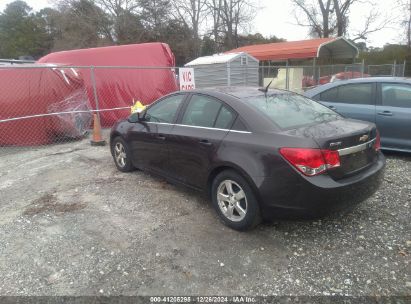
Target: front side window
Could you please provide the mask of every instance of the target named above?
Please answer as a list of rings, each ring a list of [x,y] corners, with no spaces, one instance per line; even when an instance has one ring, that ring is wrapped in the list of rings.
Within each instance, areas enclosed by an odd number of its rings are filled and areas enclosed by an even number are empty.
[[[173,123],[178,109],[181,103],[185,97],[185,95],[179,94],[180,95],[175,95],[168,97],[156,103],[147,110],[147,117],[148,121],[153,122]]]
[[[321,93],[320,96],[319,100],[323,101],[332,102],[338,102],[337,97],[338,99],[338,87],[336,87],[331,89],[330,89]]]
[[[343,85],[338,88],[338,102],[344,103],[357,104],[361,104],[370,105],[374,103],[372,99],[373,83],[362,83],[360,84],[353,84]]]
[[[369,105],[374,104],[372,99],[373,85],[372,83],[362,83],[360,84],[351,84],[343,85],[336,87],[332,88],[321,93],[319,98],[321,101],[338,103],[361,104]]]
[[[216,120],[218,114],[222,105],[220,102],[213,98],[202,95],[193,95],[188,105],[182,120],[182,124],[187,125],[206,127],[213,127]]]
[[[275,94],[266,96],[262,95],[250,97],[243,100],[247,101],[249,105],[258,109],[261,114],[267,117],[278,126],[282,129],[288,129],[316,123],[320,123],[334,120],[342,118],[339,114],[316,102],[302,96],[290,93],[286,93],[282,94]]]
[[[385,106],[411,108],[411,87],[410,85],[390,83],[382,83],[382,104]]]

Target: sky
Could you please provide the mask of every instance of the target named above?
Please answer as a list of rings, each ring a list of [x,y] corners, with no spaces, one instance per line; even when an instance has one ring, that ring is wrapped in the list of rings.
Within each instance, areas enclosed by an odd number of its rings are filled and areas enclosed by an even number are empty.
[[[259,32],[267,37],[274,35],[280,38],[284,38],[289,41],[307,39],[309,38],[307,29],[296,24],[295,13],[295,9],[291,3],[291,0],[256,0],[259,2],[257,14],[253,22],[247,31],[251,33]],[[367,42],[367,46],[380,47],[387,43],[398,43],[402,41],[403,32],[399,24],[394,23],[384,29],[369,35]],[[351,8],[350,22],[352,29],[361,29],[365,21],[365,17],[370,7],[365,1],[361,1],[362,3],[356,4]],[[371,0],[375,2],[374,9],[378,10],[384,16],[386,15],[393,19],[397,19],[400,14],[399,10],[395,4],[396,0]],[[52,6],[52,0],[24,0],[35,10],[39,10],[44,7],[48,6]],[[8,3],[12,2],[12,0],[0,0],[0,11],[2,11]]]
[[[295,16],[295,7],[291,4],[291,0],[260,0],[260,9],[254,23],[253,29],[260,32],[265,36],[275,35],[280,38],[284,38],[290,41],[310,38],[307,31],[304,27],[298,26]],[[387,43],[397,43],[401,41],[403,32],[399,25],[394,23],[388,27],[378,32],[371,34],[367,41],[367,46],[381,47]],[[359,3],[352,6],[350,17],[350,23],[353,29],[361,30],[365,22],[365,15],[366,17],[370,7],[364,0],[363,3]],[[373,0],[375,4],[374,9],[379,11],[382,16],[397,19],[400,14],[399,10],[395,4],[396,0]]]

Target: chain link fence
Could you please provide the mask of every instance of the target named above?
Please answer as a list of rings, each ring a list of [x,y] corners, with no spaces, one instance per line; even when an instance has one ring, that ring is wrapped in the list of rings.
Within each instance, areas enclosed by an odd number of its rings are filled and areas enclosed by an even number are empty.
[[[108,66],[92,67],[27,64],[14,64],[12,65],[0,65],[0,84],[2,88],[0,95],[0,153],[13,153],[20,148],[56,144],[84,139],[90,136],[94,114],[98,114],[103,128],[110,128],[116,121],[129,115],[131,107],[136,100],[148,105],[158,98],[179,89],[178,82],[178,67],[120,67]],[[272,80],[271,87],[289,90],[300,93],[311,87],[338,80],[374,76],[404,76],[404,65],[373,65],[353,64],[351,65],[305,66],[264,66],[256,67],[256,78],[254,85],[267,86]],[[216,85],[227,86],[227,77],[220,75],[226,71],[216,71],[214,75],[206,75],[222,81]],[[245,81],[242,85],[249,86],[250,82]]]
[[[128,117],[133,102],[139,101],[145,104],[149,104],[160,97],[178,89],[177,76],[178,69],[169,67],[87,67],[46,65],[0,65],[0,84],[2,88],[0,95],[0,155],[11,153],[23,148],[63,143],[88,138],[92,128],[93,114],[98,114],[103,128],[109,128],[119,119]]]
[[[343,64],[333,65],[321,65],[299,66],[259,66],[259,86],[266,86],[272,81],[270,87],[289,90],[299,93],[301,93],[313,87],[331,82],[356,78],[371,77],[375,76],[382,77],[387,76],[404,77],[405,64],[366,65],[362,63],[345,65]]]

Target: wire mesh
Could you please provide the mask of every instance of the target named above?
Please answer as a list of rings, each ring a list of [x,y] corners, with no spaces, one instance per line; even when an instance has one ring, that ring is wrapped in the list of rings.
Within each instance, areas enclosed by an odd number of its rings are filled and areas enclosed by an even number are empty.
[[[130,109],[134,101],[140,101],[144,104],[149,104],[161,96],[177,90],[176,68],[166,67],[153,68],[137,67],[88,67],[21,65],[0,66],[0,85],[3,89],[0,93],[0,153],[13,153],[18,149],[30,147],[64,143],[64,142],[88,138],[92,127],[93,113],[98,113],[103,128],[110,128],[117,120],[130,116]]]
[[[12,153],[20,148],[55,144],[88,138],[91,132],[93,113],[98,113],[103,128],[109,128],[120,119],[128,117],[133,102],[139,101],[143,104],[149,104],[160,97],[179,89],[178,67],[145,67],[101,66],[97,67],[83,66],[66,66],[27,64],[0,65],[0,85],[3,89],[0,93],[0,152],[4,153],[8,151]],[[404,72],[404,65],[370,65],[365,67],[361,64],[350,65],[308,66],[260,66],[258,72],[258,82],[260,86],[266,86],[271,83],[269,87],[289,90],[300,93],[312,87],[337,80],[373,76],[402,76]],[[215,75],[206,76],[213,77],[217,86],[227,86],[226,78],[219,74],[227,71],[215,71]]]

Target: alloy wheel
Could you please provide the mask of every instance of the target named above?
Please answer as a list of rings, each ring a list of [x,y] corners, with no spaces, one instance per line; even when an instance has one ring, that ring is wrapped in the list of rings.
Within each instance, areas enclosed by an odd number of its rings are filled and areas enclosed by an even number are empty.
[[[244,219],[247,213],[247,199],[244,191],[241,186],[237,183],[231,180],[223,180],[220,184],[217,190],[217,197],[218,205],[222,213],[225,217],[231,221],[238,222]]]
[[[114,149],[114,153],[115,159],[117,163],[121,168],[125,167],[127,158],[124,146],[121,142],[117,142],[115,145]]]

